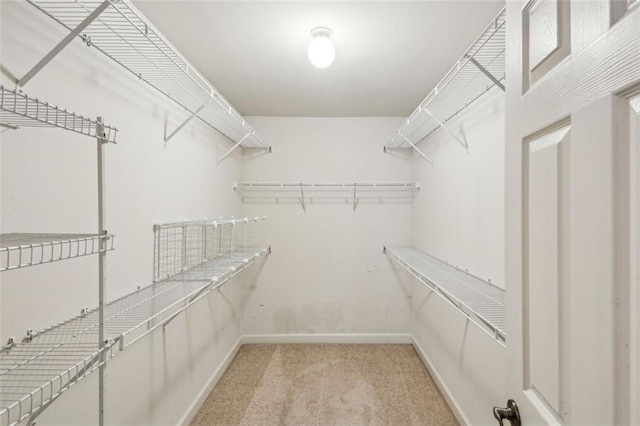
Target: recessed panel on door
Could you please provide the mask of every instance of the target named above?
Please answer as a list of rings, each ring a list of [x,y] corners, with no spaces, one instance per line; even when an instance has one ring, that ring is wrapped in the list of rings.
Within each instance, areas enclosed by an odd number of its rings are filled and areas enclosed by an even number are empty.
[[[562,288],[563,284],[561,265],[563,247],[562,238],[564,184],[562,171],[564,142],[568,135],[568,126],[527,142],[528,144],[527,209],[526,213],[528,245],[527,249],[525,287],[525,302],[529,317],[529,325],[526,331],[525,350],[528,354],[528,361],[525,365],[527,381],[525,385],[557,415],[561,412],[561,352],[563,295]]]
[[[558,64],[570,53],[570,4],[568,0],[531,0],[526,5],[523,11],[523,39],[524,66],[523,73],[524,91],[554,68]]]

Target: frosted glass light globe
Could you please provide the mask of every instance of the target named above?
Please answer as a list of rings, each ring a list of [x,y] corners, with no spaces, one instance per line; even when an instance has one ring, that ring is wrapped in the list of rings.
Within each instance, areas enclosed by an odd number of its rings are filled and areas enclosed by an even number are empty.
[[[329,37],[331,36],[332,32],[326,28],[319,27],[312,30],[311,33],[313,38],[310,43],[308,49],[308,56],[311,63],[318,68],[325,68],[331,65],[335,58],[335,48]]]

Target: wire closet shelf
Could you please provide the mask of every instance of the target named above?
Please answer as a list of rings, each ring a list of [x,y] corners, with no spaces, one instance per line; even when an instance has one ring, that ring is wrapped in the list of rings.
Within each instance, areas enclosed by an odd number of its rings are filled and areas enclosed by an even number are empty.
[[[165,327],[180,313],[270,252],[269,246],[258,246],[258,225],[264,219],[252,218],[240,219],[224,218],[213,221],[195,221],[155,225],[154,274],[157,282],[105,304],[105,336],[107,343],[102,349],[98,347],[99,309],[83,309],[79,315],[38,332],[30,332],[20,343],[4,346],[0,352],[0,426],[14,425],[44,408],[75,383],[99,367],[101,352],[106,361],[159,327]]]
[[[192,118],[196,117],[234,143],[244,147],[270,149],[270,147],[206,78],[197,71],[128,0],[107,0],[103,1],[81,0],[27,0],[32,4],[71,31],[82,28],[78,35],[88,46],[93,46],[140,79],[185,109],[189,118],[170,135],[165,137],[166,142]],[[88,17],[91,22],[85,27],[79,27]]]
[[[60,128],[109,142],[115,143],[117,131],[115,127],[102,124],[102,134],[98,134],[101,124],[97,121],[33,98],[0,85],[0,125],[5,128],[18,129],[22,127],[55,127]]]
[[[448,263],[426,253],[414,247],[405,246],[391,247],[384,246],[384,251],[401,266],[417,279],[426,285],[437,294],[460,311],[472,322],[478,326],[502,344],[506,343],[504,300],[504,289],[496,286]]]
[[[111,234],[100,235],[96,234],[57,234],[35,233],[8,233],[0,235],[0,272],[53,262],[96,254],[114,249],[114,242],[115,236]]]
[[[368,183],[346,182],[326,182],[320,183],[298,182],[236,182],[232,188],[244,203],[299,203],[305,212],[307,203],[322,202],[330,203],[341,202],[352,203],[354,212],[360,202],[373,203],[412,202],[420,189],[420,183]]]
[[[506,31],[506,14],[504,8],[476,40],[472,45],[406,120],[396,133],[384,147],[385,152],[395,148],[415,148],[441,128],[446,131],[453,137],[468,151],[468,146],[466,140],[448,129],[447,124],[461,112],[497,85],[504,92],[505,68]]]

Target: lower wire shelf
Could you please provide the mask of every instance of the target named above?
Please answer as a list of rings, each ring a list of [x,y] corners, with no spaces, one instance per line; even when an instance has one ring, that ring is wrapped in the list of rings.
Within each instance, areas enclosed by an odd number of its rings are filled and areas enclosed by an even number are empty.
[[[113,344],[108,344],[101,349],[96,342],[79,341],[75,342],[47,342],[45,338],[42,342],[21,343],[9,348],[4,348],[0,354],[0,425],[14,425],[37,413],[40,409],[44,408],[72,386],[98,368],[101,363],[101,353],[105,354],[102,363],[113,356]]]
[[[5,346],[0,352],[0,426],[14,425],[43,409],[71,386],[99,367],[102,351],[104,362],[117,354],[116,345],[121,351],[156,328],[166,326],[170,321],[192,304],[220,286],[261,257],[270,254],[270,247],[249,247],[225,253],[108,303],[105,307],[105,333],[107,341],[102,349],[98,347],[99,314],[97,309],[83,311],[80,315],[36,333],[29,334],[22,343]]]
[[[407,246],[389,247],[384,246],[384,251],[388,254],[410,273],[459,310],[473,322],[503,344],[506,342],[504,299],[504,289],[498,287],[450,264],[436,258],[414,247]]]

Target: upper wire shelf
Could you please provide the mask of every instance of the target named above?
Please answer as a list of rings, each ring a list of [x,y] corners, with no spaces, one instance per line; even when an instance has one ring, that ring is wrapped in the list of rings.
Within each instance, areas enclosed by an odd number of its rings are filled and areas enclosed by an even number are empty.
[[[165,138],[165,143],[192,118],[198,118],[231,141],[241,146],[270,149],[268,145],[221,94],[164,37],[128,0],[27,0],[32,4],[57,21],[73,33],[77,30],[77,35],[88,45],[93,46],[140,79],[184,108],[191,115],[177,129]]]
[[[403,267],[410,273],[459,310],[470,320],[503,344],[506,342],[505,325],[504,290],[448,263],[438,259],[414,247],[405,246],[389,247],[384,246],[385,253],[389,254]]]
[[[243,202],[247,203],[290,202],[299,203],[306,212],[307,202],[341,202],[352,203],[354,212],[360,202],[384,203],[389,202],[412,202],[420,188],[420,183],[377,183],[335,182],[313,183],[305,182],[239,182],[234,184],[233,189]]]
[[[98,347],[99,309],[84,310],[78,315],[39,332],[29,332],[21,343],[7,345],[0,350],[0,426],[9,426],[37,413],[71,386],[118,352],[112,348],[124,349],[159,327],[166,327],[177,315],[270,252],[269,246],[258,246],[258,224],[263,218],[223,218],[212,221],[195,221],[158,225],[154,226],[154,277],[161,277],[157,282],[105,304],[105,346],[102,350]]]
[[[114,242],[115,236],[111,234],[104,235],[92,234],[49,234],[27,233],[9,233],[0,235],[0,272],[90,255],[114,249]]]
[[[504,8],[463,55],[402,125],[396,133],[384,147],[385,152],[394,148],[415,148],[429,161],[431,160],[417,149],[418,145],[441,128],[446,131],[468,151],[468,145],[464,137],[453,133],[447,126],[448,122],[486,93],[496,86],[504,91],[505,69],[506,31],[506,13]]]
[[[0,85],[0,125],[7,128],[18,129],[22,127],[56,127],[115,143],[117,128],[102,124],[103,134],[99,136],[98,129],[101,125],[97,121],[33,98]]]

